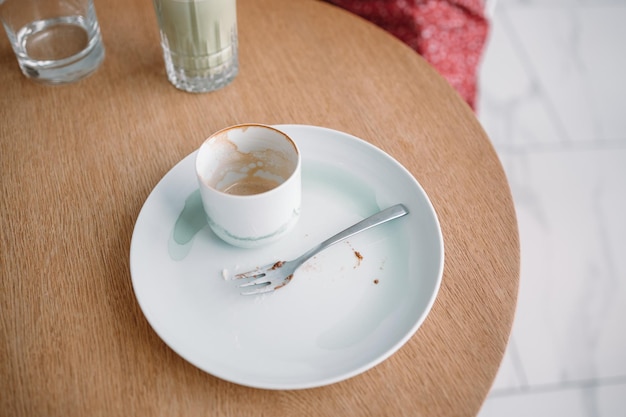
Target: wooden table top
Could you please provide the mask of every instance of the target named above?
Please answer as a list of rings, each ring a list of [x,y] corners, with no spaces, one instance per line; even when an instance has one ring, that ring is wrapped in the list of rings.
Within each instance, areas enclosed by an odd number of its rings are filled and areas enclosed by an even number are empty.
[[[90,77],[74,84],[52,87],[39,85],[21,76],[6,36],[0,36],[0,222],[0,416],[253,416],[317,415],[322,416],[465,416],[477,414],[498,369],[511,330],[519,278],[519,247],[516,220],[509,187],[496,153],[472,111],[420,56],[380,29],[334,6],[311,0],[239,0],[240,74],[230,86],[214,93],[195,95],[176,90],[166,79],[152,3],[147,0],[95,0],[107,55],[101,68]],[[361,137],[392,155],[416,177],[430,197],[441,223],[446,252],[442,285],[432,311],[414,336],[393,356],[361,375],[327,387],[294,391],[269,391],[238,386],[204,373],[172,352],[150,328],[134,297],[129,268],[129,251],[134,224],[149,192],[171,167],[198,147],[205,137],[222,127],[244,122],[309,124],[333,128]]]

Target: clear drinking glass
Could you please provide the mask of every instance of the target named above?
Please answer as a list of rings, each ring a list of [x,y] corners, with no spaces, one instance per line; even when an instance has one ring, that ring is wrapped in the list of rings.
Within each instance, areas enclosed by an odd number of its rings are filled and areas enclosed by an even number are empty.
[[[234,79],[238,72],[238,54],[236,0],[153,0],[161,36],[161,42],[168,79],[176,87],[187,92],[208,92],[224,87]]]
[[[59,84],[76,81],[94,72],[100,65],[104,58],[104,51],[98,22],[92,0],[0,0],[0,17],[17,59],[20,68],[26,77],[46,84]]]

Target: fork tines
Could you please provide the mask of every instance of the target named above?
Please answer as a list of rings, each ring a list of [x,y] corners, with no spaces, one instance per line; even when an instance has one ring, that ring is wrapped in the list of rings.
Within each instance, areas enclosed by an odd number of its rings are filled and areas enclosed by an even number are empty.
[[[269,272],[278,269],[286,262],[282,261],[276,261],[278,262],[271,263],[262,267],[258,267],[250,271],[245,272],[241,273],[235,275],[235,279],[254,278],[260,278],[265,276]]]
[[[273,263],[267,265],[263,267],[258,267],[252,270],[235,275],[235,279],[254,279],[250,281],[241,284],[237,287],[244,287],[255,286],[265,284],[269,284],[270,280],[267,276],[267,273],[274,269],[277,263]]]

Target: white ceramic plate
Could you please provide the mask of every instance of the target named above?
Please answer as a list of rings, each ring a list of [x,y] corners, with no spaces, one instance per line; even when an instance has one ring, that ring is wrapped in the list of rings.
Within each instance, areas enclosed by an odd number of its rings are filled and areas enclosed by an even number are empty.
[[[441,282],[444,256],[442,235],[436,214],[425,192],[408,171],[383,151],[353,136],[325,128],[297,125],[283,125],[278,127],[291,136],[300,148],[303,164],[303,199],[300,220],[291,233],[280,241],[260,249],[239,249],[223,243],[208,229],[200,201],[194,168],[195,153],[190,154],[167,173],[150,194],[138,217],[131,242],[130,265],[134,290],[139,304],[149,323],[166,344],[193,365],[219,378],[247,386],[269,389],[303,389],[331,384],[364,372],[392,355],[414,334],[431,309]],[[294,258],[336,232],[394,203],[405,203],[410,214],[336,244],[304,264],[289,285],[273,293],[250,297],[240,295],[235,281],[223,278],[274,261]]]

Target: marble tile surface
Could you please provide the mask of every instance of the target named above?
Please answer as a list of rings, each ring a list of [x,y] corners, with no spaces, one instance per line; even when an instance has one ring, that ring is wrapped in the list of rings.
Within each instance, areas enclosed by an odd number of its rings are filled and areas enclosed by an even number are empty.
[[[606,385],[604,386],[572,386],[565,389],[539,389],[515,395],[491,397],[484,405],[480,415],[485,416],[517,417],[540,416],[559,416],[576,417],[599,416],[624,416],[623,401],[623,388],[619,385]]]
[[[626,0],[498,0],[493,11],[491,35],[481,69],[478,114],[500,157],[510,182],[519,222],[521,249],[521,277],[517,312],[505,358],[480,416],[569,416],[600,417],[626,416],[626,220],[626,83],[623,78],[626,74]]]

